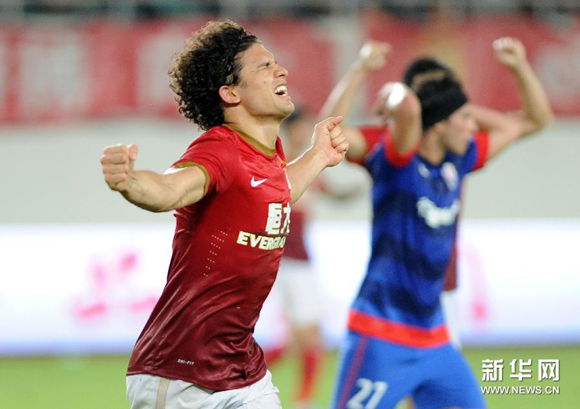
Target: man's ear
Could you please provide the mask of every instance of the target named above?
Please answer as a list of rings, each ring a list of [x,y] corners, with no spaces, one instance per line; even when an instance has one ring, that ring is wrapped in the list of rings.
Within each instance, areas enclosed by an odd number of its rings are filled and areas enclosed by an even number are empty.
[[[236,104],[240,102],[240,98],[234,85],[222,85],[219,89],[219,94],[222,100],[227,104]]]

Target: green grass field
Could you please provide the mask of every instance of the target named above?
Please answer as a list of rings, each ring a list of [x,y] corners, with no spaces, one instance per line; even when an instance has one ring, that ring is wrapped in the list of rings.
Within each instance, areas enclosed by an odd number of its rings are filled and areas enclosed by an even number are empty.
[[[127,356],[114,357],[80,357],[0,359],[0,408],[5,409],[119,409],[128,407],[124,393],[124,373],[127,362]],[[488,382],[483,385],[542,385],[547,384],[559,386],[560,392],[556,395],[508,395],[502,394],[490,395],[486,397],[490,409],[571,409],[580,408],[580,347],[558,348],[480,349],[467,349],[466,355],[477,377],[481,380],[481,360],[486,359],[504,359],[506,369],[503,382]],[[535,379],[527,379],[521,382],[509,378],[509,362],[513,359],[556,359],[560,359],[560,382],[539,382]],[[292,409],[291,401],[294,385],[294,375],[297,369],[296,361],[288,358],[272,368],[275,384],[281,389],[281,398],[286,409]],[[335,353],[329,353],[325,365],[324,378],[317,394],[318,407],[322,409],[328,407],[337,364],[337,357]]]

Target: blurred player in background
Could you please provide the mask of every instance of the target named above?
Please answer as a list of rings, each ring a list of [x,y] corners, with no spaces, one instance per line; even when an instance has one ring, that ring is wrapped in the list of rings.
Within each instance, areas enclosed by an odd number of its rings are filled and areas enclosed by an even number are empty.
[[[458,225],[460,214],[457,217],[455,236],[451,254],[445,275],[443,286],[443,292],[441,296],[441,304],[447,328],[451,341],[459,349],[461,345],[456,296],[457,284],[457,261]],[[435,59],[427,57],[423,57],[412,61],[406,69],[403,78],[403,84],[416,92],[419,86],[429,80],[447,77],[455,79],[455,75],[449,67],[441,62]],[[406,405],[407,409],[412,409],[416,407],[410,397],[406,399]],[[374,47],[370,43],[368,47]]]
[[[401,83],[387,83],[379,93],[377,109],[381,122],[378,126],[344,129],[350,144],[348,158],[366,167],[373,180],[373,221],[371,255],[366,275],[349,314],[348,337],[343,349],[333,409],[372,406],[379,409],[394,408],[401,399],[410,395],[418,408],[485,408],[477,382],[460,352],[451,344],[440,302],[444,279],[453,251],[463,177],[478,169],[517,139],[540,130],[551,122],[552,114],[546,96],[526,57],[523,45],[514,38],[502,38],[493,43],[497,60],[510,70],[517,82],[523,103],[523,112],[511,115],[469,104],[458,79],[443,72],[418,78],[412,89]],[[330,95],[322,113],[346,115],[351,108],[356,94],[367,74],[385,64],[390,47],[383,43],[369,43],[363,47],[356,62]]]
[[[451,256],[446,271],[442,296],[441,301],[447,327],[452,343],[458,347],[461,346],[456,294],[457,286],[457,253],[458,233],[457,229],[460,213],[458,217]],[[429,57],[422,57],[411,62],[406,69],[403,78],[404,84],[412,90],[417,91],[420,86],[429,80],[446,78],[456,79],[456,76],[452,69],[440,61]],[[478,127],[479,131],[485,131],[484,124],[478,123]],[[374,47],[370,43],[368,47]],[[460,190],[463,191],[463,185]],[[477,121],[477,117],[473,117]]]
[[[322,369],[325,352],[321,331],[321,322],[323,311],[322,293],[308,248],[306,234],[316,195],[320,192],[338,200],[350,198],[359,193],[359,188],[344,189],[338,190],[329,186],[321,176],[310,187],[292,209],[292,224],[290,233],[287,237],[278,275],[271,294],[265,302],[265,308],[276,309],[275,301],[279,302],[290,331],[290,337],[284,344],[265,349],[266,361],[270,366],[292,353],[300,362],[297,387],[294,399],[294,407],[304,409],[316,406],[314,400]],[[289,161],[299,157],[310,144],[312,126],[317,116],[298,108],[283,122],[282,137],[285,153]],[[271,319],[281,319],[277,316]]]
[[[290,224],[290,203],[295,202],[325,167],[335,165],[342,160],[348,147],[338,125],[342,118],[329,118],[316,125],[311,146],[299,159],[287,165],[278,133],[281,121],[295,110],[287,89],[288,73],[256,38],[233,21],[209,22],[189,38],[184,49],[177,55],[170,71],[172,89],[176,93],[180,112],[205,130],[165,174],[133,169],[138,154],[135,144],[106,147],[101,161],[106,182],[111,189],[119,192],[130,202],[149,211],[158,212],[175,210],[176,222],[172,256],[165,287],[137,342],[130,359],[127,380],[127,394],[132,408],[240,408],[272,409],[281,407],[277,389],[272,383],[262,351],[253,338],[253,330],[264,301],[274,281]]]

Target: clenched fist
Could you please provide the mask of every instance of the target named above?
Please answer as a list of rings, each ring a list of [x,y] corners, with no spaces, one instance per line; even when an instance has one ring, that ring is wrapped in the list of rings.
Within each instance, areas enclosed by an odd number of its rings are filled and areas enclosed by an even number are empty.
[[[504,37],[498,39],[493,42],[493,46],[496,56],[500,63],[501,63],[509,68],[516,69],[523,63],[527,61],[525,47],[518,39],[510,37]]]
[[[358,61],[366,70],[373,71],[382,68],[386,63],[391,50],[391,45],[385,42],[380,42],[372,40],[368,40],[363,46],[359,52]]]
[[[377,114],[385,118],[388,118],[397,114],[416,116],[420,115],[421,106],[419,100],[414,92],[406,85],[400,82],[387,82],[379,91],[374,110]]]
[[[329,117],[315,125],[313,137],[313,148],[319,149],[320,152],[323,153],[326,158],[326,166],[334,166],[344,159],[349,145],[342,128],[340,124],[343,120],[342,116],[336,117]]]
[[[126,191],[133,171],[134,163],[138,154],[138,145],[122,145],[120,144],[106,147],[100,160],[105,180],[110,189],[121,192]]]

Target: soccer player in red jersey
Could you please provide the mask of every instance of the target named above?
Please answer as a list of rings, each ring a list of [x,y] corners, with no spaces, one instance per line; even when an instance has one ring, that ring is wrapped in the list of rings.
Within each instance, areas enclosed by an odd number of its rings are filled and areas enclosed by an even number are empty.
[[[106,147],[101,161],[106,183],[130,202],[144,209],[156,212],[175,210],[176,222],[172,256],[165,287],[137,342],[129,362],[127,381],[127,395],[133,408],[280,408],[280,400],[264,361],[263,352],[253,338],[253,330],[263,303],[274,281],[290,224],[290,207],[325,167],[337,165],[344,157],[348,146],[339,124],[342,118],[329,118],[315,125],[311,146],[301,157],[287,165],[278,133],[280,122],[295,110],[287,89],[288,73],[258,39],[236,23],[228,20],[208,23],[189,38],[184,49],[177,55],[170,71],[171,87],[176,94],[180,112],[206,131],[190,145],[183,155],[164,174],[134,169],[138,146],[122,145]]]

